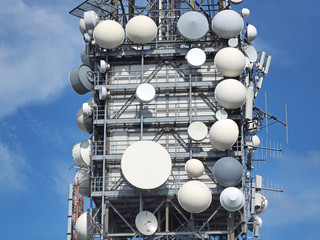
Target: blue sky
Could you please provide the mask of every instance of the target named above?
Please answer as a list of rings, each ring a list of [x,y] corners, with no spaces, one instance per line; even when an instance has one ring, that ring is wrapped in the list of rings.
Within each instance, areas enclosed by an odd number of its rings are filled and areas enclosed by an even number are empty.
[[[1,0],[0,17],[2,25],[0,29],[0,67],[1,77],[0,100],[3,104],[0,110],[0,203],[0,227],[3,239],[39,239],[54,240],[66,238],[67,200],[68,183],[73,181],[74,170],[68,170],[73,164],[71,153],[73,145],[90,137],[78,128],[75,121],[75,115],[81,104],[89,99],[88,95],[80,96],[71,89],[68,82],[68,72],[81,64],[80,53],[83,43],[78,27],[78,19],[67,13],[82,1],[71,0],[41,0]],[[251,16],[245,20],[257,27],[258,36],[254,43],[257,49],[264,50],[273,57],[269,74],[265,80],[257,102],[258,106],[264,108],[264,92],[267,91],[268,101],[268,112],[284,120],[284,104],[288,103],[289,115],[289,145],[285,145],[285,129],[279,125],[269,128],[269,134],[261,133],[261,139],[271,139],[283,144],[284,150],[281,159],[268,159],[264,167],[258,165],[254,173],[263,175],[265,180],[276,182],[284,186],[285,193],[270,199],[267,211],[260,216],[265,220],[261,232],[264,240],[287,239],[317,239],[320,234],[319,226],[320,181],[318,175],[320,167],[320,146],[317,138],[320,134],[318,106],[319,102],[319,79],[318,74],[320,49],[317,42],[320,36],[320,16],[318,12],[320,3],[316,1],[305,3],[295,0],[291,1],[285,0],[276,3],[264,0],[246,0],[235,9],[246,7],[251,10]]]

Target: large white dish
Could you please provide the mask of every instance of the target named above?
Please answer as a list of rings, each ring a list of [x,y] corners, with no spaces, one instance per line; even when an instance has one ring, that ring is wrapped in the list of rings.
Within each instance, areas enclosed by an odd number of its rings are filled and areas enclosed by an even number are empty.
[[[139,232],[143,234],[144,235],[149,236],[155,233],[158,227],[158,222],[155,216],[151,212],[147,211],[142,211],[136,216],[135,220],[135,224]]]
[[[94,28],[93,35],[95,41],[101,48],[110,49],[116,48],[118,46],[122,43],[125,36],[124,30],[121,25],[117,22],[112,20],[106,20],[101,22]]]
[[[219,12],[213,17],[212,24],[213,30],[219,37],[227,39],[232,38],[240,34],[243,28],[244,24],[243,18],[240,15],[240,14],[232,10],[224,10]]]
[[[209,29],[209,25],[207,20],[205,16],[199,12],[191,11],[190,12],[184,13],[179,19],[177,24],[177,28],[180,34],[185,38],[189,40],[198,40],[205,36]]]
[[[84,16],[83,16],[86,29],[89,30],[90,30],[94,29],[96,25],[97,25],[99,20],[99,16],[93,11],[86,11],[85,13],[84,11]]]
[[[222,81],[216,86],[214,94],[216,100],[219,104],[225,108],[230,109],[236,109],[240,107],[245,103],[247,91],[245,87],[239,80],[233,79],[227,79]]]
[[[139,101],[143,103],[148,103],[152,101],[155,98],[156,92],[155,88],[152,85],[148,83],[144,83],[140,85],[139,85],[136,90],[136,96]]]
[[[212,172],[215,179],[220,185],[227,187],[235,186],[236,185],[242,180],[243,174],[243,168],[240,162],[236,159],[229,157],[223,157],[216,162],[213,167],[213,171]]]
[[[80,168],[78,172],[76,173],[75,178],[75,184],[76,186],[79,182],[79,192],[83,195],[89,197],[90,195],[90,172],[89,170],[84,168]]]
[[[190,49],[186,55],[186,59],[188,63],[191,67],[199,67],[203,65],[205,63],[206,59],[206,55],[204,51],[202,49],[198,48],[192,48],[191,51]]]
[[[189,126],[187,131],[190,138],[195,141],[199,142],[205,139],[208,133],[208,129],[206,125],[204,123],[196,121],[197,122],[192,122]]]
[[[198,178],[202,176],[204,171],[204,166],[202,162],[200,160],[196,159],[191,159],[187,161],[185,165],[185,170],[190,177],[194,178]]]
[[[95,222],[89,212],[85,212],[79,217],[76,223],[75,229],[77,236],[78,240],[91,240],[93,237],[94,232],[95,228]]]
[[[229,187],[225,189],[224,189],[221,194],[220,197],[220,202],[223,208],[227,210],[232,212],[240,210],[243,206],[245,202],[245,198],[243,193],[242,192],[242,191],[237,188],[233,187]]]
[[[84,141],[75,145],[74,146],[72,150],[72,155],[74,160],[79,167],[87,167],[91,165],[91,140],[86,140]]]
[[[210,141],[214,148],[218,150],[222,150],[223,151],[231,148],[237,140],[239,133],[239,129],[237,125],[233,120],[229,119],[223,119],[225,120],[220,120],[214,123],[211,128],[209,132],[209,135]]]
[[[191,213],[200,213],[204,211],[210,206],[212,199],[212,195],[210,189],[203,183],[199,181],[193,180],[186,183],[179,189],[178,194],[178,201],[181,207],[185,210]]]
[[[79,128],[83,131],[87,133],[92,133],[93,124],[93,120],[92,115],[87,117],[85,117],[83,113],[82,108],[80,108],[77,113],[76,116],[76,121]]]
[[[74,69],[69,72],[69,82],[74,91],[81,95],[82,95],[88,92],[93,89],[93,82],[94,78],[92,70],[86,65],[82,65],[79,67]]]
[[[256,38],[257,34],[257,30],[253,25],[249,24],[248,23],[246,30],[246,36],[247,40],[249,43],[253,41]]]
[[[217,69],[220,73],[226,77],[235,77],[240,75],[244,70],[246,66],[246,60],[244,54],[238,49],[230,47],[226,47],[218,51],[214,59],[214,63]]]
[[[150,17],[142,15],[141,15],[133,17],[129,20],[126,26],[126,33],[129,39],[136,43],[141,44],[145,44],[150,42],[156,37],[157,33],[157,26],[156,24]]]
[[[124,179],[133,187],[139,190],[152,190],[158,188],[166,182],[171,173],[172,164],[170,156],[166,149],[156,142],[150,141],[139,141],[129,146],[125,151],[122,157],[121,164],[121,169]]]

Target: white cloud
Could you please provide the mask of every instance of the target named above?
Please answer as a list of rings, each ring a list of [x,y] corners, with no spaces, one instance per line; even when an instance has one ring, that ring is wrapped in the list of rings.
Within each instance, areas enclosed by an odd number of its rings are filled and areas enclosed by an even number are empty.
[[[68,71],[75,66],[72,61],[79,58],[81,37],[76,32],[78,31],[77,26],[71,26],[64,18],[62,14],[67,15],[63,12],[58,14],[52,11],[49,7],[45,8],[34,6],[29,6],[20,0],[12,0],[4,2],[0,10],[0,19],[2,26],[0,33],[2,37],[0,44],[0,70],[1,74],[0,79],[1,86],[0,91],[0,102],[6,106],[0,108],[0,118],[14,112],[18,107],[22,107],[27,104],[50,100],[58,95],[68,83]]]

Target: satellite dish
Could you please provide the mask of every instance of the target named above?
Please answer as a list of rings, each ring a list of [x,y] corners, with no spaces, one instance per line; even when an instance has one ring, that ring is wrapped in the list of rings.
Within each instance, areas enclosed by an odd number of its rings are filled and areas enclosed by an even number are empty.
[[[92,70],[86,65],[82,65],[79,67],[74,69],[69,72],[69,82],[71,86],[78,94],[82,95],[92,90],[93,86],[92,85],[94,78]]]
[[[246,66],[246,62],[245,57],[242,52],[238,49],[230,47],[225,47],[227,48],[223,48],[217,52],[214,59],[214,63],[217,69],[220,73],[226,77],[235,77],[240,75],[244,70]]]
[[[84,103],[82,105],[82,110],[85,117],[91,116],[93,111],[92,107],[90,106],[88,102]]]
[[[90,172],[88,169],[84,168],[80,168],[76,174],[75,177],[75,184],[76,186],[79,182],[79,192],[83,195],[89,197],[90,195]]]
[[[252,63],[257,61],[258,55],[256,49],[255,50],[254,46],[250,45],[248,45],[244,47],[244,51],[247,56]]]
[[[212,144],[215,149],[223,151],[231,148],[237,140],[238,139],[239,131],[238,126],[233,120],[229,119],[225,119],[216,122],[213,124],[209,132],[209,136],[211,144]]]
[[[243,2],[243,0],[231,0],[229,1],[233,4],[239,4]]]
[[[155,97],[156,93],[155,89],[151,84],[147,83],[142,83],[144,84],[139,85],[136,90],[136,96],[139,101],[143,103],[148,103],[152,101]]]
[[[252,136],[251,140],[253,148],[256,149],[257,149],[258,146],[259,148],[260,143],[260,139],[257,135],[253,135],[255,136]]]
[[[76,117],[76,121],[79,128],[83,131],[87,133],[92,133],[93,121],[92,117],[93,116],[85,117],[83,113],[82,108],[80,108],[77,113]]]
[[[253,68],[253,63],[249,61],[251,60],[247,57],[245,57],[246,61],[246,69],[252,70]]]
[[[101,100],[105,100],[107,96],[107,91],[106,87],[102,86],[101,86],[99,90],[99,99]]]
[[[214,17],[212,21],[212,27],[215,34],[222,38],[227,39],[232,38],[240,34],[243,28],[244,24],[243,18],[240,15],[240,14],[235,11],[231,10],[224,10],[219,12],[214,16]]]
[[[92,38],[91,39],[91,35],[86,32],[85,34],[84,32],[83,38],[86,43],[87,43],[91,42]]]
[[[141,15],[133,17],[129,20],[126,26],[126,32],[129,39],[136,43],[141,44],[145,44],[150,42],[156,37],[157,33],[157,26],[155,22],[150,17],[142,15]]]
[[[177,28],[180,34],[185,38],[192,41],[198,40],[205,36],[209,29],[208,21],[204,15],[198,12],[193,11],[189,11],[191,12],[184,13],[179,19],[177,23]]]
[[[256,214],[260,214],[264,212],[267,208],[268,206],[268,202],[267,198],[263,195],[259,193],[256,193],[255,200],[255,210]]]
[[[214,94],[216,100],[219,104],[225,108],[230,109],[236,109],[240,107],[245,103],[247,91],[245,86],[238,80],[234,79],[227,79],[222,81],[216,86]]]
[[[72,150],[72,155],[74,160],[79,167],[87,167],[91,165],[91,140],[87,140],[80,143],[75,144]]]
[[[190,177],[194,178],[198,178],[202,176],[204,171],[204,166],[202,162],[200,160],[196,159],[191,159],[187,161],[185,165],[185,170]]]
[[[102,60],[100,60],[100,71],[101,73],[105,73],[107,69],[107,65],[106,61]]]
[[[230,38],[228,41],[228,46],[230,47],[234,47],[234,48],[238,46],[238,42],[239,42],[238,38]]]
[[[248,221],[247,227],[249,231],[253,232],[254,230],[254,225],[256,225],[256,227],[260,230],[263,224],[263,222],[261,218],[262,217],[256,216],[252,216]]]
[[[242,16],[245,17],[249,17],[250,15],[250,10],[247,8],[243,8],[241,11]]]
[[[125,35],[124,30],[121,25],[117,22],[112,20],[106,20],[101,22],[94,28],[93,35],[95,41],[101,48],[110,49],[116,48],[118,46],[123,42]]]
[[[170,156],[166,149],[156,142],[150,141],[139,141],[134,143],[127,148],[123,154],[121,162],[121,168],[122,174],[125,180],[133,187],[139,190],[152,190],[158,188],[164,184],[167,180],[171,173],[172,164]]]
[[[99,16],[93,11],[86,11],[85,13],[84,11],[84,16],[83,16],[86,29],[89,30],[93,30],[98,23],[99,19]]]
[[[221,120],[229,118],[228,117],[228,113],[224,110],[218,110],[215,114],[216,119],[220,121]]]
[[[90,214],[89,212],[85,212],[78,218],[76,222],[75,229],[77,235],[77,239],[82,240],[89,240],[93,239],[93,237],[95,229],[95,222],[93,218]]]
[[[257,30],[253,25],[249,24],[248,23],[246,30],[246,36],[247,40],[249,43],[253,41],[256,38],[257,34]]]
[[[229,187],[237,185],[241,180],[243,176],[243,168],[241,163],[236,159],[229,157],[223,157],[216,162],[213,167],[213,175],[216,181],[221,185],[225,187]]]
[[[206,59],[206,55],[204,51],[202,49],[198,48],[191,48],[193,49],[189,50],[186,56],[186,59],[188,63],[191,67],[200,67],[205,63]]]
[[[147,211],[142,211],[136,216],[135,220],[135,224],[139,232],[147,236],[151,235],[155,233],[158,227],[158,222],[155,216],[151,212]]]
[[[210,189],[203,183],[199,181],[194,180],[186,182],[179,190],[178,193],[178,201],[181,207],[185,210],[191,213],[200,213],[204,211],[210,206],[212,199],[212,195]]]
[[[86,31],[85,23],[83,18],[80,18],[79,27],[81,33],[83,36]]]
[[[243,206],[245,202],[245,198],[243,193],[242,192],[242,191],[237,188],[233,187],[229,187],[225,189],[224,189],[221,194],[220,197],[220,202],[223,208],[227,210],[232,212],[240,210]]]
[[[199,142],[205,139],[208,133],[208,129],[206,125],[204,123],[196,121],[197,122],[192,122],[189,126],[187,131],[190,138],[195,141]]]

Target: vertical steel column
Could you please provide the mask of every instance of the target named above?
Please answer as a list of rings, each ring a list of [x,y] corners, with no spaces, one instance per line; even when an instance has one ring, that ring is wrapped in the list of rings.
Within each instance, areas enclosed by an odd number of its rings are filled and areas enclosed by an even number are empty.
[[[68,202],[68,212],[67,229],[67,240],[71,240],[72,236],[72,226],[73,204],[73,195],[74,189],[72,184],[69,184]]]

